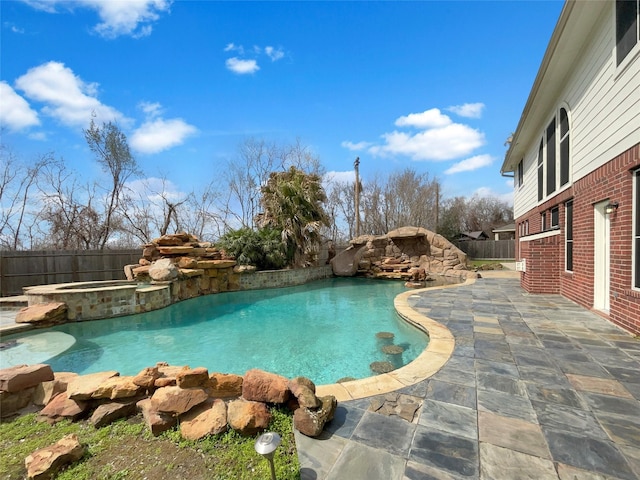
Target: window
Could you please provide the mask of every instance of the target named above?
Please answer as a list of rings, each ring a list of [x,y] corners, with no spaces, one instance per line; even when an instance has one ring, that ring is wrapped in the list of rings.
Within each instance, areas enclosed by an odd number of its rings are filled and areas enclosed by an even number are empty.
[[[573,202],[572,200],[565,203],[565,267],[566,271],[573,271]]]
[[[559,226],[559,207],[555,207],[551,209],[550,216],[550,228],[558,228]]]
[[[538,153],[537,173],[538,183],[538,202],[544,198],[544,165],[543,160],[544,144],[544,140],[541,140]]]
[[[634,266],[633,283],[634,288],[640,289],[640,170],[636,170],[634,173],[634,187],[633,210],[633,262]]]
[[[639,25],[640,23],[639,18],[640,4],[640,0],[616,0],[616,53],[617,65],[619,65],[640,41]]]
[[[552,194],[560,188],[569,183],[571,166],[570,161],[570,124],[569,113],[566,107],[561,107],[558,111],[558,115],[554,116],[544,131],[538,150],[537,176],[538,180],[538,201],[543,200],[547,196]]]
[[[569,122],[567,110],[564,108],[560,108],[560,140],[559,144],[560,162],[560,186],[566,185],[569,181],[570,162],[569,161]]]
[[[517,170],[517,185],[518,187],[523,185],[523,160],[522,160],[518,163]]]
[[[546,132],[546,146],[547,150],[546,161],[546,171],[547,189],[546,194],[548,195],[554,192],[556,188],[556,146],[555,142],[556,136],[555,137],[556,129],[556,120],[555,117],[548,126]]]
[[[541,215],[541,221],[540,219],[541,227],[541,231],[546,231],[547,229],[546,219],[547,220],[546,212],[542,212]]]

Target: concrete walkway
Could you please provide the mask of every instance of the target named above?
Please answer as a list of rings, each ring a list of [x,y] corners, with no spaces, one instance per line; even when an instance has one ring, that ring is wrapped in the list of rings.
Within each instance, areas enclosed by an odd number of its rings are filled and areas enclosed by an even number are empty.
[[[448,289],[419,291],[409,297],[409,307],[447,327],[456,340],[452,355],[437,372],[426,379],[391,393],[339,403],[336,415],[319,440],[295,434],[304,480],[319,479],[353,480],[484,479],[488,480],[609,479],[633,480],[640,478],[640,342],[597,315],[557,295],[528,295],[514,278],[481,278],[473,284]],[[376,414],[371,408],[395,400],[419,405],[412,422],[395,415]]]

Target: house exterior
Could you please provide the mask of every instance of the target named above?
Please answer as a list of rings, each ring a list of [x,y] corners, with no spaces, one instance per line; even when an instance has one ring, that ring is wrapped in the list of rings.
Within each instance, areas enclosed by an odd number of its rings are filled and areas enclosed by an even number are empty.
[[[514,174],[514,217],[516,221],[516,256],[521,274],[521,286],[530,293],[558,293],[600,314],[634,334],[640,334],[640,0],[609,0],[605,1],[566,1],[552,36],[502,167],[502,174]]]
[[[481,241],[486,240],[490,237],[483,231],[472,231],[470,232],[461,232],[458,241]]]
[[[505,240],[511,240],[515,239],[515,223],[511,223],[501,227],[495,228],[491,231],[494,235],[494,241]]]

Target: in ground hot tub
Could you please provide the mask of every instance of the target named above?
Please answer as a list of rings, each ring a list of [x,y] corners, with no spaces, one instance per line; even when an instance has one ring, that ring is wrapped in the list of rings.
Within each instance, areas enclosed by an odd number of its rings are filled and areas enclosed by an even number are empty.
[[[62,302],[66,304],[68,320],[73,321],[81,321],[135,314],[166,307],[172,303],[169,285],[160,285],[140,284],[136,282],[121,280],[123,281],[81,282],[25,287],[23,290],[29,305],[54,302]]]

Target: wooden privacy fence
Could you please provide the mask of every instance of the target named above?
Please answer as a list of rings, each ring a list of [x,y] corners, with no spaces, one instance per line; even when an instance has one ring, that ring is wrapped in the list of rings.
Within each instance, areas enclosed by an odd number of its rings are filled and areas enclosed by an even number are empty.
[[[128,264],[137,264],[141,254],[141,249],[131,249],[129,250],[83,250],[61,251],[0,251],[0,296],[22,295],[22,287],[28,286],[73,282],[90,281],[115,280],[125,279],[123,267]]]
[[[511,239],[512,240],[503,240],[461,241],[453,242],[456,246],[466,253],[469,259],[515,259],[515,240]]]

